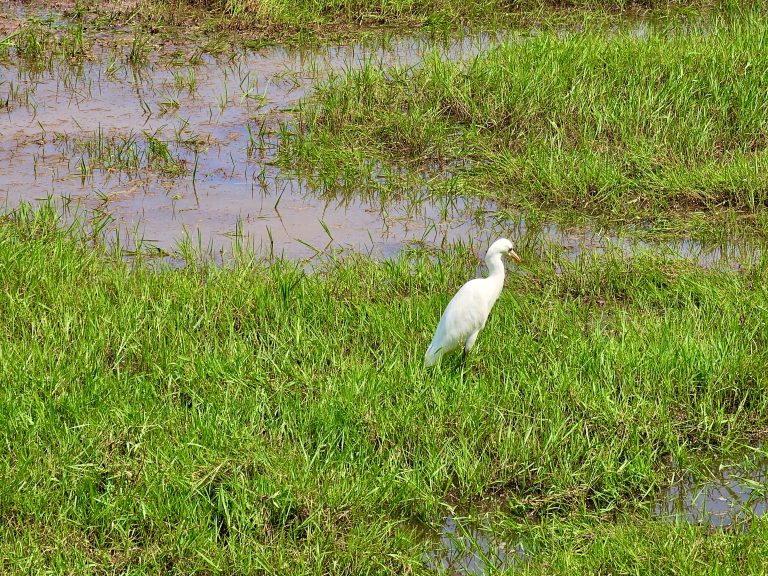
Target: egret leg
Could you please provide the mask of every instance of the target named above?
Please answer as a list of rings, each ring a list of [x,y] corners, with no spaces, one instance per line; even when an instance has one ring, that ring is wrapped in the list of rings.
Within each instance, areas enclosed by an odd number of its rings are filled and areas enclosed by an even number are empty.
[[[477,330],[471,334],[468,338],[465,343],[464,350],[465,357],[471,350],[479,334],[480,330]]]

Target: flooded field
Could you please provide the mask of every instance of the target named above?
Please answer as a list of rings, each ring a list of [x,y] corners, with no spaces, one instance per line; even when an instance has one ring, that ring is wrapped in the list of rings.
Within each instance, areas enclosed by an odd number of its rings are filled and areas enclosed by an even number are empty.
[[[6,211],[33,204],[0,220],[0,441],[0,572],[71,574],[497,574],[586,575],[599,574],[764,574],[768,531],[768,463],[761,443],[768,428],[768,297],[764,233],[768,228],[766,89],[763,8],[687,20],[662,13],[660,33],[650,12],[611,5],[600,17],[579,19],[580,3],[553,15],[548,27],[498,31],[396,29],[410,20],[400,12],[391,26],[309,43],[265,45],[266,32],[218,26],[249,1],[190,2],[189,34],[146,19],[151,12],[96,15],[95,3],[33,1],[0,5],[0,200]],[[473,258],[498,236],[510,237],[524,262],[512,268],[471,353],[452,356],[430,370],[423,354],[452,293],[484,268]],[[125,261],[91,248],[102,236],[128,250]],[[244,244],[270,259],[223,261]],[[62,229],[60,215],[86,224]],[[158,14],[172,5],[148,0]],[[553,6],[540,4],[542,22]]]
[[[232,46],[216,58],[202,52],[194,45],[157,41],[149,35],[116,29],[82,40],[86,52],[73,59],[52,56],[32,60],[18,57],[0,61],[0,98],[7,108],[0,118],[0,199],[8,208],[48,198],[68,212],[96,220],[98,228],[119,236],[124,247],[140,244],[170,251],[185,237],[202,252],[217,254],[227,251],[234,239],[272,257],[313,258],[326,253],[351,250],[384,257],[395,255],[406,245],[439,246],[458,241],[471,244],[481,251],[495,236],[509,236],[517,243],[543,247],[560,246],[568,255],[618,246],[631,251],[637,244],[594,230],[537,223],[529,227],[521,215],[497,210],[492,202],[433,194],[428,185],[415,190],[404,180],[402,193],[372,189],[351,189],[340,182],[327,182],[276,163],[281,137],[294,129],[294,111],[316,82],[367,63],[408,66],[420,62],[423,54],[436,49],[448,59],[461,60],[514,35],[510,32],[468,34],[457,40],[436,40],[427,36],[388,38],[356,45],[330,45],[309,49],[272,46],[253,51]],[[746,245],[707,246],[685,241],[670,248],[707,264],[739,265],[754,250]],[[40,34],[75,35],[69,23],[37,14]],[[18,22],[34,16],[15,4]],[[648,27],[641,21],[636,32],[643,35]]]
[[[479,235],[485,239],[508,226],[506,221],[491,223],[483,208],[426,196],[413,200],[379,199],[372,195],[351,194],[312,185],[310,180],[274,166],[281,130],[290,130],[291,109],[312,90],[312,82],[370,59],[409,64],[434,45],[427,39],[406,39],[387,42],[386,46],[330,46],[310,51],[272,46],[256,52],[237,50],[219,58],[194,53],[194,46],[163,45],[135,60],[135,37],[117,32],[99,36],[89,51],[89,57],[74,64],[56,58],[39,67],[17,60],[1,64],[3,100],[8,100],[7,111],[0,118],[2,176],[0,180],[0,196],[8,206],[49,197],[63,200],[66,206],[109,217],[109,226],[169,250],[185,235],[214,251],[229,245],[233,234],[270,254],[307,258],[331,247],[391,255],[410,242],[434,244]],[[486,35],[444,46],[447,54],[456,57],[468,56],[491,40]],[[61,24],[44,24],[55,31]]]
[[[510,542],[504,541],[489,522],[479,522],[451,516],[447,516],[438,537],[434,540],[434,550],[428,554],[427,560],[432,568],[453,575],[475,575],[492,573],[502,570],[511,570],[524,558],[525,552],[522,542],[513,540]]]
[[[686,523],[709,530],[725,530],[741,533],[747,531],[768,512],[768,458],[762,448],[757,448],[743,458],[730,461],[715,461],[711,466],[711,471],[702,475],[682,472],[680,478],[659,492],[649,520],[676,523]],[[522,562],[536,556],[526,546],[526,532],[511,533],[494,522],[499,517],[486,511],[464,517],[448,515],[438,533],[427,533],[430,548],[426,561],[437,571],[452,575],[470,575],[495,573],[499,571],[515,572]]]

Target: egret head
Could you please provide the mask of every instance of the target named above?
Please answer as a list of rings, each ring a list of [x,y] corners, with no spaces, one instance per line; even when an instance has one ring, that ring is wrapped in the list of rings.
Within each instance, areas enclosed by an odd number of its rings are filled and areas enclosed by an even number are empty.
[[[505,238],[502,238],[495,241],[489,248],[486,254],[486,260],[497,254],[504,256],[509,256],[517,262],[521,262],[520,257],[514,252],[512,242]]]

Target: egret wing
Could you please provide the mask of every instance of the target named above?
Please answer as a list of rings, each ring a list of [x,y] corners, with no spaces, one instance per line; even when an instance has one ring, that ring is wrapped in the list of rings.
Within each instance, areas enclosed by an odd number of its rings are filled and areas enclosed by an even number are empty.
[[[456,294],[449,303],[439,323],[436,335],[441,334],[440,348],[447,352],[462,347],[470,335],[482,327],[487,316],[487,306],[482,295],[481,284],[473,280],[464,285]]]

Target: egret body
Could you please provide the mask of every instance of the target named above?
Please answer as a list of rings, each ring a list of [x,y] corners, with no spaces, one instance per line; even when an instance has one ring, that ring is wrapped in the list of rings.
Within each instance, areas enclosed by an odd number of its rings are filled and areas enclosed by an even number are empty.
[[[484,327],[490,312],[501,292],[503,287],[505,272],[502,256],[508,255],[518,262],[522,261],[514,251],[512,243],[508,239],[502,238],[494,242],[487,251],[485,258],[489,271],[488,277],[474,279],[463,285],[450,301],[441,317],[432,340],[425,354],[425,366],[430,367],[437,363],[442,356],[463,347],[465,353],[469,353],[475,342],[479,333]]]

